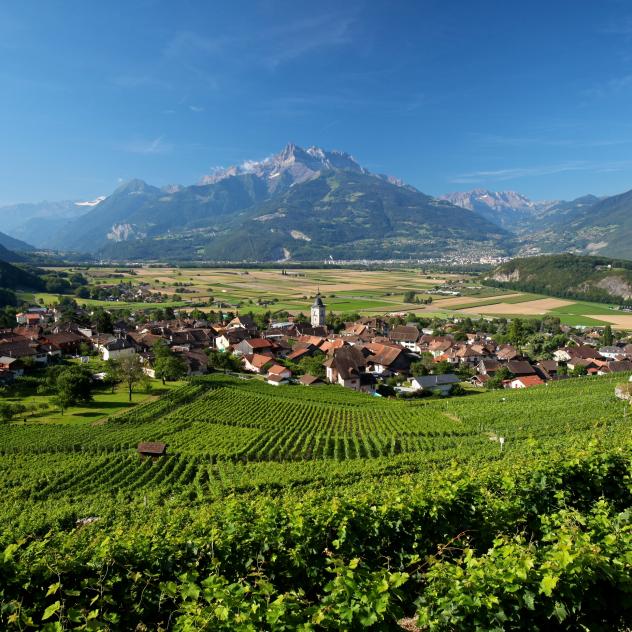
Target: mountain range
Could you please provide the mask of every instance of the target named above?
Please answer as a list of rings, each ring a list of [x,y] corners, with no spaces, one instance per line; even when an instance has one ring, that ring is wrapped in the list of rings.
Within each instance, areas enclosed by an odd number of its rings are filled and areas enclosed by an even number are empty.
[[[70,219],[46,240],[49,248],[87,252],[111,259],[199,259],[225,261],[321,260],[329,257],[381,259],[453,254],[478,251],[505,252],[503,243],[511,239],[510,233],[477,214],[442,200],[437,200],[394,178],[369,172],[346,153],[311,147],[306,150],[290,143],[281,152],[264,160],[212,172],[195,185],[157,188],[138,179],[125,183],[81,216]]]
[[[533,201],[517,192],[476,189],[433,198],[394,177],[369,172],[348,153],[288,144],[282,151],[263,160],[215,170],[201,178],[196,185],[156,187],[137,179],[123,184],[109,195],[86,202],[76,201],[0,207],[0,229],[40,248],[89,253],[104,259],[170,260],[265,261],[348,259],[399,259],[441,257],[475,258],[479,255],[511,255],[569,251],[632,258],[632,192],[604,198],[589,195],[570,201]]]

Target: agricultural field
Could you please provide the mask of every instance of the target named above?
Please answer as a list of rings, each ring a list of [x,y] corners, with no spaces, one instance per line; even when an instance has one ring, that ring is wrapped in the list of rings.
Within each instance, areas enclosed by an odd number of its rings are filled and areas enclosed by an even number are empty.
[[[146,284],[152,292],[160,292],[167,298],[163,303],[119,302],[79,299],[79,303],[91,307],[101,306],[108,309],[197,308],[204,311],[215,309],[297,314],[306,313],[316,292],[320,289],[329,310],[338,313],[358,313],[362,315],[392,315],[412,312],[422,316],[446,318],[460,315],[493,317],[537,317],[552,315],[559,317],[563,323],[575,326],[602,326],[608,323],[619,329],[632,329],[632,316],[616,310],[614,306],[555,298],[482,286],[478,277],[460,274],[443,274],[404,269],[376,271],[333,268],[291,270],[275,269],[165,268],[146,267],[130,269],[80,267],[80,271],[87,277],[93,287],[116,284],[123,281],[135,285]],[[55,294],[23,294],[21,299],[53,305],[59,299]],[[458,288],[461,296],[447,296],[436,292],[442,288]],[[405,292],[413,292],[420,303],[404,302]],[[429,299],[433,299],[430,304],[422,304]]]
[[[502,629],[502,616],[520,617],[525,630],[569,617],[569,630],[591,622],[578,604],[597,587],[607,599],[619,599],[631,572],[632,535],[629,517],[620,513],[630,504],[632,418],[629,405],[615,397],[613,389],[629,375],[573,379],[521,391],[475,392],[459,398],[400,401],[381,399],[335,387],[269,386],[259,381],[215,374],[180,384],[161,396],[99,423],[13,423],[0,426],[0,544],[4,549],[0,628],[99,629],[249,630],[398,629],[401,618],[418,616],[419,630],[475,629],[471,617],[482,617],[479,629]],[[486,586],[485,596],[496,599],[480,612],[474,606],[477,598],[460,603],[442,577],[471,573],[478,578],[465,586]],[[167,454],[154,460],[140,458],[135,447],[144,440],[167,443]],[[598,615],[617,625],[629,622],[625,605],[617,609],[598,608]],[[562,541],[571,560],[582,556],[582,566],[553,564]],[[503,557],[504,580],[494,585],[493,554]],[[515,576],[515,589],[505,589]]]

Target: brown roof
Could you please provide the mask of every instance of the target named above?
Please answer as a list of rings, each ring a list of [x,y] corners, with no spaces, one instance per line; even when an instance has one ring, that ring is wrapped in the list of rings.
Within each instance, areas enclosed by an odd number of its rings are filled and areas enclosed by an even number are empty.
[[[395,362],[399,356],[403,353],[402,347],[388,346],[382,344],[370,343],[365,345],[365,348],[369,350],[372,354],[367,357],[367,360],[383,366],[389,366]]]
[[[299,382],[303,385],[309,386],[310,385],[317,383],[322,382],[321,378],[309,374],[305,374],[299,378]]]
[[[595,348],[585,345],[581,346],[575,347],[568,347],[564,349],[572,358],[593,359],[601,359],[601,356]]]
[[[335,368],[339,375],[344,379],[350,379],[354,377],[358,377],[363,373],[366,366],[366,360],[360,349],[354,346],[345,346],[335,350],[330,362],[332,367]]]
[[[535,374],[535,370],[529,362],[525,361],[512,360],[507,363],[507,367],[510,372],[515,375],[520,376],[526,376]]]
[[[145,442],[138,444],[137,450],[140,454],[155,455],[157,456],[165,454],[166,450],[166,444],[161,442]]]
[[[405,342],[416,342],[419,337],[419,331],[416,326],[412,325],[399,325],[392,328],[387,336],[392,340],[397,340]]]
[[[300,359],[313,353],[313,346],[311,347],[301,347],[297,348],[288,355],[287,358],[289,360],[295,361]]]
[[[253,354],[249,354],[244,357],[250,364],[259,369],[263,368],[268,364],[274,361],[273,359],[267,356],[260,354],[255,353]]]
[[[244,341],[253,349],[261,349],[274,348],[275,345],[273,341],[267,339],[259,338],[254,338]]]
[[[66,344],[73,344],[83,342],[87,340],[85,336],[71,332],[62,332],[54,334],[48,334],[44,336],[45,340],[50,343],[55,345]]]
[[[520,355],[518,351],[514,348],[510,346],[505,346],[498,351],[497,354],[498,359],[503,360],[512,360]]]
[[[289,372],[291,375],[291,371],[282,365],[275,364],[269,368],[268,371],[269,374],[277,375],[281,375],[285,372]]]

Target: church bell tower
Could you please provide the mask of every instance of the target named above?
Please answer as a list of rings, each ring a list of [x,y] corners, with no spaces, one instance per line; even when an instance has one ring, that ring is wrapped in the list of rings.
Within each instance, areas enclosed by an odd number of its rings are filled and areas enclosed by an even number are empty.
[[[319,290],[316,296],[314,302],[311,307],[311,326],[316,327],[325,326],[326,312],[326,307],[322,300]]]

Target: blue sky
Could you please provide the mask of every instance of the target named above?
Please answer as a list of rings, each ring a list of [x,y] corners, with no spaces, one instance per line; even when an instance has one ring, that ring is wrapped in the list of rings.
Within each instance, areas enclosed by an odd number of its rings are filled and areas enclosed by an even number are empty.
[[[45,2],[5,2],[0,8],[0,203],[85,198],[108,193],[122,180],[138,177],[156,185],[193,183],[213,168],[265,157],[289,142],[349,151],[368,169],[399,176],[430,195],[478,187],[518,190],[534,198],[572,198],[586,193],[609,194],[632,189],[632,3],[611,0],[443,1],[243,2],[206,2],[134,0],[103,2],[49,0]]]

